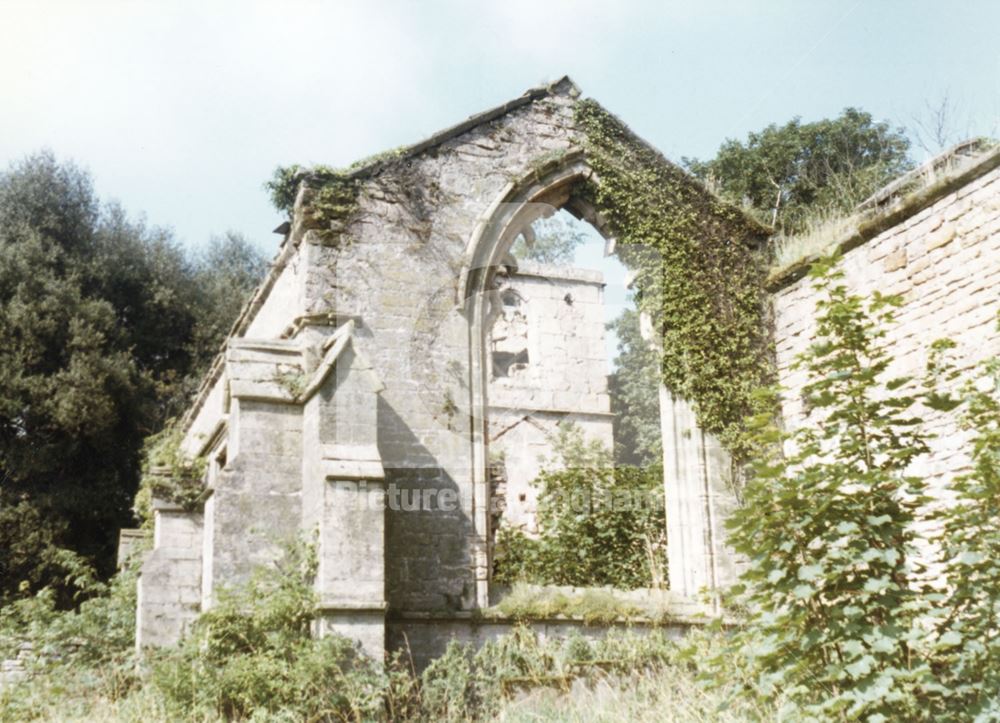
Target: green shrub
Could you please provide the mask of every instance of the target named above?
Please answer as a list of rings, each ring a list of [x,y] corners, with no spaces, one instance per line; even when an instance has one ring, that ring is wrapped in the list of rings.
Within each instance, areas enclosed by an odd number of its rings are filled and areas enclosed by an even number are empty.
[[[142,477],[134,502],[134,510],[144,526],[151,529],[153,516],[152,503],[154,498],[161,498],[192,508],[204,490],[202,480],[205,473],[206,460],[202,458],[195,460],[188,459],[180,447],[183,437],[181,426],[175,418],[167,421],[161,431],[146,438],[143,444]]]
[[[540,488],[537,513],[539,536],[535,540],[512,527],[498,530],[494,579],[500,582],[524,581],[545,584],[585,586],[606,585],[627,589],[652,586],[663,582],[666,567],[664,510],[661,467],[613,467],[608,453],[597,441],[585,442],[581,430],[571,425],[561,425],[556,446],[560,468],[543,472],[535,482]]]
[[[876,294],[868,303],[848,293],[833,259],[813,268],[814,281],[826,297],[817,303],[817,339],[796,363],[810,375],[803,395],[813,420],[788,434],[765,425],[760,432],[775,454],[756,463],[755,476],[746,489],[746,504],[732,517],[730,543],[751,562],[742,579],[747,589],[742,601],[748,612],[747,625],[736,637],[736,646],[760,677],[765,696],[783,692],[792,707],[808,717],[883,720],[891,716],[916,717],[920,708],[918,691],[928,669],[918,650],[919,620],[926,610],[919,589],[919,562],[914,550],[916,511],[927,502],[923,480],[907,473],[910,463],[927,449],[915,409],[917,398],[905,392],[909,379],[884,379],[891,360],[884,338],[899,299]]]
[[[26,662],[27,679],[0,691],[0,720],[25,720],[50,716],[53,708],[59,711],[59,718],[86,717],[92,706],[102,701],[119,700],[138,685],[134,647],[137,570],[132,567],[119,573],[108,583],[99,583],[90,568],[80,568],[74,583],[88,597],[74,610],[58,610],[56,604],[56,595],[52,588],[45,588],[33,597],[19,600],[0,608],[0,658],[11,658],[23,644],[31,645],[31,653]]]
[[[927,637],[935,673],[935,682],[930,691],[935,700],[934,716],[939,720],[1000,720],[1000,516],[1000,359],[993,358],[985,363],[977,380],[966,382],[957,397],[940,394],[936,396],[939,409],[963,404],[962,425],[972,432],[971,467],[953,481],[956,500],[935,515],[941,526],[941,564],[944,571],[944,584],[927,594],[935,604],[933,628]],[[947,367],[944,372],[952,378],[956,375]]]
[[[339,636],[313,637],[311,627],[317,602],[312,585],[316,567],[314,551],[304,544],[290,548],[278,565],[259,569],[243,588],[219,591],[216,603],[198,619],[190,635],[177,648],[159,652],[152,658],[149,681],[162,697],[167,710],[177,718],[198,719],[220,717],[230,720],[263,715],[300,720],[359,720],[377,717],[381,713],[384,681],[372,661],[359,653],[351,642]]]
[[[746,622],[716,659],[718,667],[707,679],[716,686],[732,680],[731,662],[738,658],[754,675],[753,695],[784,698],[784,716],[814,720],[1000,720],[1000,405],[1000,359],[987,362],[980,378],[961,385],[958,395],[947,391],[958,376],[943,358],[952,343],[945,340],[931,344],[927,378],[922,389],[909,378],[886,379],[892,359],[884,339],[899,299],[875,294],[869,302],[848,293],[834,257],[816,265],[811,273],[826,297],[817,304],[817,340],[796,362],[810,377],[803,396],[812,420],[794,431],[782,432],[760,419],[760,446],[773,452],[755,463],[755,475],[746,489],[746,504],[732,517],[730,542],[750,560],[739,599]],[[929,449],[922,416],[927,409],[946,414],[960,408],[962,425],[972,432],[971,469],[951,481],[947,505],[931,505],[924,480],[912,473],[912,463]],[[928,543],[922,553],[916,550],[918,534]]]

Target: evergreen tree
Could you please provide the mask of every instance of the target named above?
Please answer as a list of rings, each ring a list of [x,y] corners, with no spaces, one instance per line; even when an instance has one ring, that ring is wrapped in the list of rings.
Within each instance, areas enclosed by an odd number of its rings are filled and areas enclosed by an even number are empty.
[[[50,153],[39,153],[0,173],[0,392],[0,602],[58,581],[66,603],[73,588],[71,551],[96,564],[104,575],[111,572],[118,529],[131,523],[131,506],[140,473],[139,455],[143,439],[184,406],[186,394],[222,339],[235,303],[241,303],[261,265],[243,243],[242,273],[235,273],[217,258],[194,264],[167,231],[130,220],[118,205],[100,205],[87,174],[71,164],[58,162]]]

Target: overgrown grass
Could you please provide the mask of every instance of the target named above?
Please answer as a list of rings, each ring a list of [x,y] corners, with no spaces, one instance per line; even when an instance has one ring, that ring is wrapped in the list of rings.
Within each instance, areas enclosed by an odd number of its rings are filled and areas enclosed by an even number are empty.
[[[775,706],[745,694],[745,689],[753,684],[741,674],[734,674],[731,686],[709,688],[699,681],[698,664],[673,662],[653,666],[626,674],[614,673],[599,674],[588,680],[579,680],[567,690],[536,688],[506,702],[498,711],[496,720],[511,723],[534,721],[561,721],[577,723],[609,723],[629,720],[634,723],[671,723],[711,721],[721,723],[777,720]],[[712,635],[697,636],[689,642],[686,654],[693,658],[714,647],[715,639]]]
[[[772,254],[772,269],[779,270],[790,266],[812,256],[823,256],[832,252],[840,241],[855,231],[859,222],[863,215],[859,213],[850,214],[823,210],[813,214],[803,221],[804,230],[795,234],[778,234],[771,241]]]
[[[850,210],[846,210],[840,205],[817,206],[806,210],[797,225],[798,231],[794,233],[779,233],[771,239],[771,271],[778,273],[807,259],[824,257],[836,251],[839,244],[879,217],[886,209],[895,207],[914,194],[931,193],[938,188],[944,188],[997,148],[997,142],[989,139],[976,139],[955,147],[950,151],[901,176],[872,197]]]
[[[0,608],[0,657],[7,658],[24,643],[32,645],[32,653],[25,662],[26,680],[0,690],[0,720],[51,720],[88,719],[94,706],[125,699],[139,684],[133,647],[135,625],[136,573],[130,570],[119,574],[108,586],[92,581],[85,592],[93,596],[81,604],[77,610],[61,611],[56,608],[54,591],[46,588],[33,597],[20,600]]]
[[[727,691],[701,693],[696,683],[700,664],[718,644],[717,633],[694,635],[689,642],[677,642],[665,631],[613,631],[593,641],[576,634],[564,639],[541,639],[525,625],[478,648],[454,643],[419,676],[408,659],[398,655],[379,665],[359,654],[353,644],[338,635],[315,639],[309,630],[316,601],[310,583],[314,561],[307,547],[292,548],[279,564],[260,571],[245,587],[220,595],[216,605],[199,619],[188,638],[175,648],[147,653],[140,667],[132,649],[135,601],[135,574],[128,571],[75,612],[57,612],[45,594],[1,611],[0,631],[10,638],[32,643],[37,654],[27,679],[0,692],[0,720],[81,721],[356,721],[479,721],[526,714],[525,700],[548,700],[540,692],[607,699],[615,688],[639,706],[682,697],[697,714],[690,720],[712,717]],[[568,613],[596,621],[617,619],[642,607],[604,590],[543,592],[526,587],[516,590],[506,609],[546,616]],[[658,693],[654,681],[662,680],[670,683]]]
[[[580,588],[534,585],[519,582],[513,585],[497,604],[483,611],[483,617],[529,621],[557,618],[576,619],[591,624],[622,622],[641,622],[659,624],[705,620],[707,611],[699,604],[680,599],[666,590],[646,590],[624,591],[608,587]]]
[[[635,619],[643,616],[643,610],[637,604],[621,599],[605,589],[590,589],[577,592],[554,588],[515,583],[510,592],[497,605],[486,610],[483,616],[527,620],[564,617],[584,620],[589,623],[596,623]]]

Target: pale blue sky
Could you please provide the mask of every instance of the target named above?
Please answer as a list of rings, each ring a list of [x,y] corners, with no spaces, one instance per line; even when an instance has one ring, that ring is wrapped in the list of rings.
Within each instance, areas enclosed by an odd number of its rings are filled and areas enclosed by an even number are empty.
[[[280,220],[260,186],[276,165],[297,162],[342,165],[379,150],[414,141],[539,83],[569,73],[582,88],[671,157],[711,155],[724,139],[799,115],[808,120],[834,115],[853,104],[900,125],[947,90],[959,105],[962,130],[994,134],[1000,109],[1000,3],[989,0],[767,0],[659,2],[560,0],[319,2],[187,1],[0,1],[0,165],[45,146],[91,170],[101,196],[118,198],[131,213],[144,212],[151,223],[172,226],[181,240],[194,246],[229,228],[242,231],[270,255],[279,240],[269,232]]]

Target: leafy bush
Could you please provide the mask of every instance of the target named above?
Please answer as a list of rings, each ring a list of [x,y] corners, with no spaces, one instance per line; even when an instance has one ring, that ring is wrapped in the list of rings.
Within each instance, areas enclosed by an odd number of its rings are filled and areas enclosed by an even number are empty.
[[[666,567],[665,544],[665,511],[662,495],[662,475],[659,467],[613,467],[608,452],[596,441],[586,442],[580,429],[571,425],[561,425],[556,446],[562,468],[543,472],[534,483],[541,487],[537,509],[539,536],[532,539],[514,528],[501,528],[497,535],[495,579],[501,582],[525,581],[546,584],[586,586],[607,585],[628,589],[650,586],[663,580]]]
[[[175,649],[164,651],[152,658],[149,684],[160,694],[171,717],[194,719],[221,717],[230,720],[262,715],[312,720],[360,720],[378,717],[382,709],[384,681],[370,659],[358,654],[351,642],[339,636],[313,637],[311,627],[317,600],[311,584],[315,574],[315,557],[311,548],[301,545],[291,548],[277,567],[259,569],[244,588],[219,592],[216,604],[198,619],[191,634]]]
[[[0,720],[100,720],[142,721],[305,720],[463,721],[492,719],[523,694],[545,688],[563,694],[574,685],[592,686],[601,681],[624,685],[625,677],[638,672],[684,680],[690,695],[697,695],[691,680],[701,653],[685,653],[685,647],[658,630],[645,635],[615,630],[599,641],[576,636],[542,641],[529,627],[519,627],[478,649],[454,643],[419,676],[401,654],[380,665],[358,654],[353,644],[337,635],[318,639],[311,636],[315,599],[311,586],[316,561],[309,546],[297,545],[278,564],[258,571],[245,587],[221,593],[215,606],[201,616],[188,636],[177,648],[148,652],[141,670],[134,655],[135,571],[125,570],[106,588],[95,582],[95,597],[82,604],[77,612],[57,612],[49,595],[41,594],[6,607],[0,617],[0,632],[34,643],[37,657],[30,679],[5,691],[0,699]]]
[[[915,648],[922,635],[918,622],[925,609],[918,591],[920,582],[913,527],[919,507],[927,502],[922,479],[906,474],[911,461],[928,449],[913,410],[917,398],[903,392],[907,379],[882,380],[891,360],[883,339],[899,299],[876,294],[869,303],[849,294],[832,260],[813,268],[815,283],[827,296],[817,304],[817,340],[796,362],[810,374],[803,396],[816,420],[786,434],[766,425],[762,431],[774,454],[757,462],[744,507],[732,519],[730,542],[751,561],[742,579],[747,589],[742,601],[748,611],[747,625],[736,637],[736,644],[760,675],[766,696],[780,690],[810,717],[882,720],[891,715],[915,716],[918,686],[927,669]]]
[[[135,495],[134,508],[136,515],[146,527],[151,527],[153,519],[152,504],[154,498],[161,498],[189,507],[193,506],[204,491],[202,482],[205,473],[206,461],[203,457],[190,461],[181,448],[183,431],[175,418],[166,423],[161,431],[146,438],[143,447],[142,473],[139,489]]]
[[[58,709],[60,718],[86,715],[95,702],[121,699],[138,685],[134,652],[136,593],[136,569],[129,568],[115,576],[110,583],[98,582],[91,568],[84,566],[77,569],[74,585],[88,597],[74,610],[58,610],[56,591],[51,587],[0,608],[0,658],[10,658],[24,645],[31,645],[25,671],[29,677],[0,691],[0,720],[27,720],[50,715],[52,707]]]
[[[760,433],[773,455],[757,461],[744,506],[731,521],[731,543],[750,560],[739,601],[746,613],[745,625],[716,660],[723,667],[741,657],[759,682],[756,695],[785,697],[784,714],[793,718],[853,720],[996,720],[1000,714],[1000,633],[996,625],[1000,591],[1000,361],[989,361],[980,380],[965,384],[956,397],[940,385],[957,376],[941,359],[950,342],[934,343],[923,391],[909,378],[885,379],[892,360],[884,340],[899,299],[876,294],[867,302],[847,292],[833,258],[814,266],[813,277],[826,298],[818,303],[817,340],[797,361],[810,377],[803,394],[814,420],[791,432],[780,432],[761,419]],[[913,474],[911,464],[929,448],[921,414],[928,409],[948,414],[964,404],[963,426],[974,431],[970,471],[952,481],[953,501],[931,507],[924,480]],[[922,525],[928,545],[921,553],[916,550],[917,525]],[[720,668],[709,679],[718,686],[729,678],[728,668]]]
[[[934,612],[935,620],[931,640],[936,682],[932,690],[937,700],[937,719],[961,719],[1000,720],[1000,630],[997,623],[1000,605],[1000,359],[993,358],[985,363],[977,380],[965,382],[957,398],[942,393],[936,396],[938,407],[964,405],[962,420],[964,428],[973,432],[970,470],[953,481],[956,500],[934,516],[941,525],[941,566],[944,571],[944,585],[928,594],[932,601],[942,600]],[[955,376],[947,367],[945,374]]]

